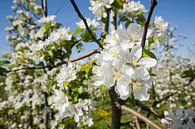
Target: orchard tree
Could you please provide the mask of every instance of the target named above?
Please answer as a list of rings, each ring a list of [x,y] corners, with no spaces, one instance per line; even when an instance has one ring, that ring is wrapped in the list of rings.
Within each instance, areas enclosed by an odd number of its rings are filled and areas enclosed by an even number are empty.
[[[1,79],[2,81],[1,86],[5,92],[2,96],[0,102],[0,128],[21,129],[59,129],[82,128],[109,128],[113,129],[126,128],[132,128],[136,129],[152,127],[158,129],[166,128],[175,129],[191,129],[195,128],[194,120],[195,116],[194,108],[195,106],[195,89],[194,85],[195,73],[195,62],[191,59],[187,59],[173,55],[174,45],[174,29],[161,16],[155,16],[154,22],[150,19],[157,4],[157,0],[151,0],[150,7],[148,10],[141,3],[130,0],[90,0],[91,5],[89,9],[95,15],[94,19],[85,17],[79,9],[74,0],[68,0],[80,19],[75,30],[63,27],[61,23],[57,22],[55,15],[48,15],[47,10],[47,0],[14,0],[12,8],[16,15],[7,17],[10,23],[6,30],[10,35],[6,38],[10,41],[13,51],[5,55],[3,60],[0,61]],[[85,43],[96,44],[97,48],[84,54],[79,53],[86,47]],[[162,51],[162,54],[155,54],[154,48],[157,51]],[[79,57],[72,57],[73,53],[78,53]]]

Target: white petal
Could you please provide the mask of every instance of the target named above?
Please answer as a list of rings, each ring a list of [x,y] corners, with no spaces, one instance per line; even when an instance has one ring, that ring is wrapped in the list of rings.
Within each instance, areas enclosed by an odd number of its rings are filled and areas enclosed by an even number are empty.
[[[135,71],[134,72],[133,68],[128,68],[125,72],[130,78],[134,75]]]
[[[137,59],[140,59],[142,55],[142,46],[140,45],[136,45],[138,46],[133,47],[131,51],[131,55],[134,59],[135,56]]]
[[[148,68],[154,67],[157,63],[157,60],[156,60],[152,58],[141,58],[138,63],[138,65]]]
[[[116,94],[117,92],[122,100],[126,100],[128,98],[130,91],[129,86],[127,85],[117,85],[115,88]]]
[[[147,69],[143,67],[140,67],[136,69],[135,72],[136,79],[140,80],[140,79],[144,81],[148,81],[150,79],[150,75]]]
[[[149,94],[147,92],[147,88],[144,86],[142,86],[139,90],[133,91],[135,99],[142,101],[145,101],[149,99]]]

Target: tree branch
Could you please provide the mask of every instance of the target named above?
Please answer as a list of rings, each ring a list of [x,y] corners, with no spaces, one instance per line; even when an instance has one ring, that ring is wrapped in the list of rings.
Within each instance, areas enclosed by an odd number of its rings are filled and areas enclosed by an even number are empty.
[[[124,105],[120,105],[118,104],[119,107],[121,107],[121,109],[130,113],[134,115],[138,118],[149,124],[155,128],[157,129],[161,129],[163,128],[159,126],[152,121],[150,120],[149,119],[138,112]]]
[[[150,8],[148,16],[145,22],[144,28],[143,32],[142,39],[141,43],[142,47],[145,47],[146,38],[149,25],[150,20],[155,7],[157,5],[157,1],[155,0],[151,0]]]
[[[47,0],[42,0],[42,13],[44,17],[47,17]]]
[[[70,0],[71,3],[74,8],[74,9],[76,12],[79,18],[81,18],[81,19],[84,23],[87,30],[94,41],[98,44],[100,48],[103,48],[102,44],[97,40],[92,31],[89,27],[85,17],[82,15],[79,9],[74,0]]]
[[[98,49],[92,50],[87,53],[82,55],[78,57],[72,58],[67,61],[62,61],[51,68],[57,67],[58,67],[69,62],[75,62],[91,56],[97,53],[100,53],[101,49],[100,48]],[[46,67],[40,66],[37,66],[33,67],[25,67],[12,70],[6,72],[14,72],[22,70],[31,69],[39,69],[50,68],[52,67],[50,66],[44,66]]]
[[[157,113],[152,107],[149,107],[141,103],[140,101],[136,101],[136,105],[140,107],[144,110],[152,114],[158,118],[159,118],[163,117]]]

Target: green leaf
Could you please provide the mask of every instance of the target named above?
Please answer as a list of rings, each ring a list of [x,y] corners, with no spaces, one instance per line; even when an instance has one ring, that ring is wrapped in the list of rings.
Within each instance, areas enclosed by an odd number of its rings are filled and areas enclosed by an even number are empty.
[[[74,32],[75,36],[76,35],[84,31],[85,30],[81,28],[77,28]]]
[[[7,60],[0,60],[0,66],[4,66],[9,64],[10,62]]]
[[[154,53],[149,50],[145,49],[143,49],[142,56],[144,57],[148,57],[153,58],[157,60],[157,58]]]
[[[195,76],[195,70],[191,69],[187,69],[189,70],[184,71],[181,76],[183,78],[193,78],[191,77]]]
[[[93,40],[89,32],[87,31],[85,31],[85,32],[81,34],[81,40],[85,42],[89,42],[93,41]],[[95,33],[92,34],[95,36]]]
[[[123,17],[120,17],[118,21],[118,25],[122,22],[129,21],[129,19],[125,16],[121,16]]]
[[[62,26],[62,24],[57,22],[55,25],[57,29],[58,28]]]
[[[81,44],[83,43],[76,43],[76,46],[75,44],[78,54],[81,50],[83,45]]]
[[[114,7],[118,9],[122,9],[123,5],[126,1],[127,0],[114,0],[113,5],[112,3],[112,7]]]
[[[5,68],[1,67],[0,68],[0,75],[4,75],[2,76],[6,75],[7,71]]]
[[[137,23],[141,25],[143,27],[145,23],[145,19],[146,20],[143,14],[138,15],[138,18],[136,19]]]

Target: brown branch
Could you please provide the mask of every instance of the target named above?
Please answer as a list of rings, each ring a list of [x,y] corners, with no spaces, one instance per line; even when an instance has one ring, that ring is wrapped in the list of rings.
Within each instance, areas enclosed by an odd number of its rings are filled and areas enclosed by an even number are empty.
[[[111,129],[120,129],[121,124],[120,119],[121,121],[122,112],[120,107],[121,101],[119,97],[118,99],[118,96],[115,92],[114,87],[111,87],[109,91],[110,98],[112,103],[112,116]]]
[[[140,107],[142,108],[140,109],[146,110],[144,111],[148,111],[147,112],[152,114],[158,118],[159,118],[163,117],[157,113],[152,107],[149,107],[141,103],[140,101],[136,100],[136,105]]]
[[[97,53],[100,53],[101,49],[99,49],[101,48],[90,51],[89,52],[78,57],[72,58],[71,58],[67,61],[62,61],[51,68],[51,66],[44,66],[44,68],[41,64],[41,66],[29,67],[25,67],[12,70],[6,72],[16,72],[21,70],[34,69],[39,69],[50,68],[51,69],[55,67],[58,67],[69,62],[75,62],[91,56]]]
[[[42,13],[44,17],[47,17],[47,0],[42,0]]]
[[[79,9],[74,0],[70,0],[71,3],[74,8],[74,9],[76,12],[79,18],[82,18],[80,19],[84,22],[85,26],[91,37],[99,46],[101,48],[103,48],[102,44],[97,40],[92,31],[89,27],[85,17],[82,15]]]
[[[145,22],[143,33],[142,38],[141,44],[143,48],[145,46],[146,38],[149,25],[150,20],[155,7],[157,5],[157,1],[155,0],[151,0],[150,8],[148,16]]]
[[[85,54],[75,58],[71,58],[68,62],[73,62],[78,61],[82,59],[86,58],[94,54],[99,53],[100,53],[100,49],[97,49],[93,50]]]
[[[162,127],[161,127],[153,122],[154,121],[149,120],[149,119],[138,112],[124,105],[120,105],[118,104],[119,107],[121,107],[121,109],[130,113],[134,115],[138,118],[149,124],[155,128],[158,129],[162,129]]]

